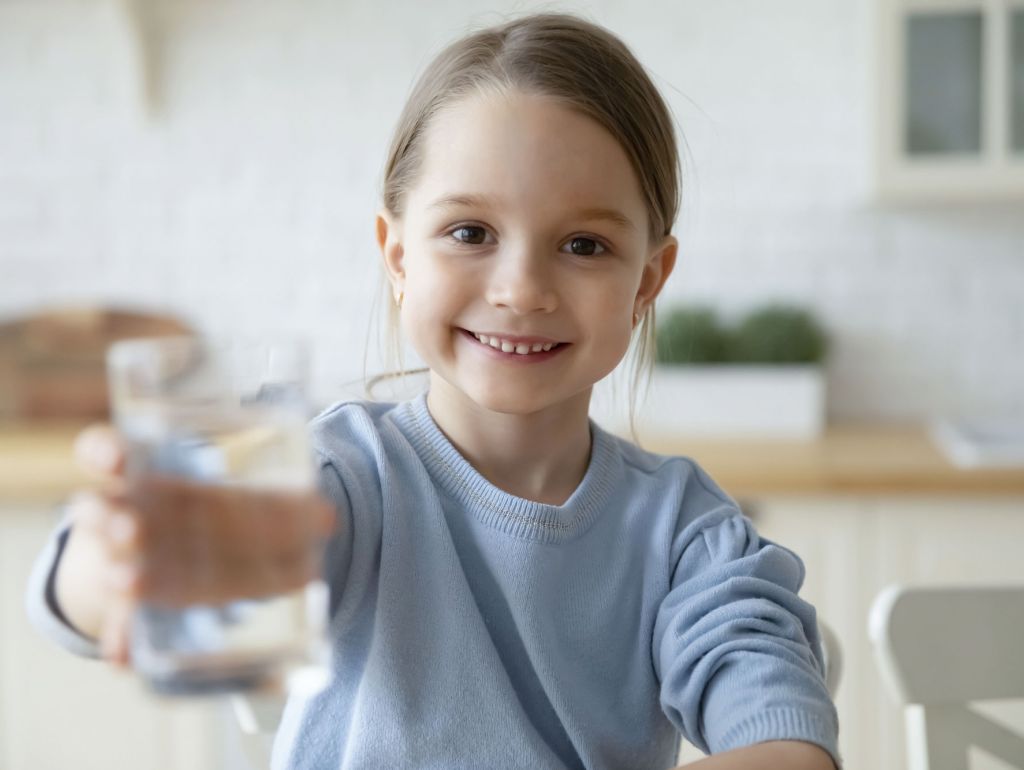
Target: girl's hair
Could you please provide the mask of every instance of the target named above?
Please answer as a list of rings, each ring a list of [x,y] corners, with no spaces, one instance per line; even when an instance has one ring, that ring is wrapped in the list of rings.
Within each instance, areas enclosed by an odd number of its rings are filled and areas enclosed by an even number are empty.
[[[648,213],[650,239],[660,239],[670,233],[680,205],[680,164],[671,112],[640,63],[622,41],[602,27],[570,14],[547,13],[530,15],[473,33],[445,47],[421,75],[401,113],[384,170],[382,198],[385,208],[397,218],[403,217],[406,198],[423,164],[424,137],[433,117],[446,107],[466,97],[479,93],[516,91],[553,98],[597,122],[609,132],[625,150],[639,181]],[[653,365],[655,310],[652,302],[637,327],[629,418],[630,429],[635,439],[635,393],[645,375],[649,379]],[[385,378],[425,372],[423,368],[407,373],[402,362],[397,306],[391,300],[384,280],[390,332],[389,361],[398,360],[398,371],[376,376],[364,386],[370,398],[374,385]]]

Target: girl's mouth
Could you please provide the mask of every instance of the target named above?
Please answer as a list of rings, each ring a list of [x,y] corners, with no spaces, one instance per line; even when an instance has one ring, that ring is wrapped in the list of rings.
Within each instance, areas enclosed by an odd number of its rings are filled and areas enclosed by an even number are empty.
[[[459,333],[463,336],[477,349],[482,353],[495,359],[515,363],[540,363],[551,359],[568,347],[571,343],[549,343],[545,345],[537,344],[532,346],[518,345],[513,349],[511,343],[503,343],[495,338],[486,338],[487,342],[483,341],[478,335],[465,329],[459,328]]]

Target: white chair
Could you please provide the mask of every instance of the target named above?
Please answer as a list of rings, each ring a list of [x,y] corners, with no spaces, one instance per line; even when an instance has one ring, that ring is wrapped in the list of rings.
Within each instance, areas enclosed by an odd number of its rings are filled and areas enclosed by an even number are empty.
[[[822,642],[825,673],[825,683],[830,696],[835,699],[842,673],[842,648],[838,637],[829,625],[819,619],[818,624]]]
[[[250,770],[263,770],[270,767],[273,743],[285,706],[285,699],[283,695],[272,694],[266,695],[232,694],[229,699],[234,716],[237,721],[237,744],[243,753]]]
[[[869,630],[880,672],[890,694],[904,707],[907,742],[908,770],[967,770],[969,746],[976,746],[1016,767],[1024,769],[1024,737],[972,709],[969,702],[1002,699],[1024,699],[1024,584],[1013,586],[973,587],[888,587],[877,596],[870,611]]]

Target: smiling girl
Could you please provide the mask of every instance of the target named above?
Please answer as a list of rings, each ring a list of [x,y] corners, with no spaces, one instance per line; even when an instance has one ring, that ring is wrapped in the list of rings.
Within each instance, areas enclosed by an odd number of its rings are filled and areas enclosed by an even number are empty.
[[[679,202],[679,165],[671,114],[644,70],[623,43],[603,28],[572,16],[540,13],[472,34],[446,48],[421,76],[400,119],[385,169],[383,203],[375,228],[401,329],[430,371],[427,391],[398,404],[353,400],[333,405],[312,423],[323,494],[336,522],[323,569],[331,588],[332,683],[320,694],[290,699],[275,744],[274,765],[289,768],[669,768],[683,737],[712,755],[691,767],[827,770],[838,764],[836,712],[825,687],[816,612],[797,595],[805,573],[797,555],[759,536],[731,499],[690,458],[656,455],[605,431],[588,417],[592,387],[617,367],[634,343],[649,360],[656,299],[674,268],[678,244],[671,232]],[[70,647],[124,661],[125,613],[160,576],[102,582],[102,573],[145,555],[147,543],[141,523],[112,547],[105,523],[115,504],[101,497],[59,532],[41,560],[33,605],[39,624]],[[93,430],[81,445],[105,448],[115,478],[122,464],[111,432]],[[282,512],[281,527],[309,527],[309,505]],[[237,543],[247,538],[243,510],[223,532]],[[246,546],[256,567],[269,544]]]

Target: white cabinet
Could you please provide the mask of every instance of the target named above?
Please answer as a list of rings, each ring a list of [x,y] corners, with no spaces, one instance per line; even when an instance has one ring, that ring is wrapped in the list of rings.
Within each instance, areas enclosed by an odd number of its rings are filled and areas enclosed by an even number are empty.
[[[875,0],[876,22],[872,57],[875,101],[875,189],[879,201],[919,201],[1001,199],[1024,199],[1024,0]]]
[[[0,770],[224,770],[229,750],[230,714],[218,700],[164,701],[148,694],[131,673],[121,673],[104,663],[75,657],[42,638],[29,624],[24,609],[24,594],[30,567],[55,523],[51,509],[0,502],[0,717]]]
[[[867,632],[867,617],[873,599],[882,588],[892,583],[929,584],[1012,582],[1024,584],[1024,565],[1019,546],[1024,541],[1024,497],[893,497],[774,498],[760,501],[751,510],[760,533],[798,552],[808,569],[802,595],[817,607],[819,616],[835,630],[843,647],[843,674],[836,700],[840,719],[840,747],[847,767],[898,770],[905,768],[903,718],[900,708],[887,697],[878,674]],[[980,755],[971,770],[996,770],[1006,766]]]

